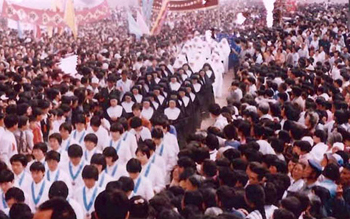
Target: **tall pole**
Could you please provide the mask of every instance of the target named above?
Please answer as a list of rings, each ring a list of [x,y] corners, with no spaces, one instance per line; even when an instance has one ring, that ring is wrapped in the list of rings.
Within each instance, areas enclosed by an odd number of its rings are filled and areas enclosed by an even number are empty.
[[[350,30],[350,0],[348,2],[348,19],[347,23],[348,31]],[[330,3],[330,0],[329,1]]]

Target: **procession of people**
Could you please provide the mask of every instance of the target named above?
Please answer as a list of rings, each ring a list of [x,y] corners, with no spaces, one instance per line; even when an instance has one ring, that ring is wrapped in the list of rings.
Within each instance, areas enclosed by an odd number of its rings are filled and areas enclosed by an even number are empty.
[[[262,3],[237,5],[233,1],[224,3],[217,8],[193,12],[169,13],[160,35],[139,37],[128,32],[127,15],[130,11],[123,8],[113,9],[112,17],[95,23],[79,26],[79,33],[76,39],[70,31],[57,31],[52,37],[45,33],[38,39],[29,31],[19,38],[18,30],[0,28],[0,218],[21,219],[43,218],[62,219],[205,219],[293,219],[350,218],[350,81],[350,34],[347,25],[347,7],[343,4],[300,4],[294,13],[289,12],[271,28],[266,28],[266,11]],[[77,55],[77,73],[63,71],[60,67],[62,60]],[[241,25],[234,21],[242,11],[247,18]],[[226,99],[227,105],[218,104],[219,99]],[[208,128],[201,124],[212,122]],[[232,79],[228,88],[225,82]]]

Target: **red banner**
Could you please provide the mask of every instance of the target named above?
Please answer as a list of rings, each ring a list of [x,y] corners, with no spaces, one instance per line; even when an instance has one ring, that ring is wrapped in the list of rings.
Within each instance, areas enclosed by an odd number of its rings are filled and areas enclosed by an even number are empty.
[[[37,25],[50,26],[65,26],[64,19],[64,13],[56,12],[48,10],[44,10],[34,9],[28,8],[13,4],[8,4],[6,0],[4,0],[2,16],[8,18],[18,21],[29,23],[32,23]]]
[[[107,1],[104,1],[99,5],[95,7],[88,9],[86,9],[79,11],[76,12],[76,16],[77,22],[78,24],[83,23],[89,23],[96,22],[100,20],[104,19],[110,16],[110,10]]]
[[[2,16],[6,18],[12,19],[16,21],[20,21],[22,22],[45,26],[62,27],[66,26],[64,19],[64,12],[55,12],[51,10],[44,10],[28,8],[14,4],[8,4],[6,0],[4,0]],[[99,5],[93,8],[76,11],[76,15],[77,23],[87,23],[96,22],[110,16],[110,9],[106,0]]]
[[[170,11],[189,11],[205,9],[206,9],[218,6],[219,0],[170,0],[169,6],[168,6]],[[160,10],[162,4],[162,0],[155,0],[154,5],[154,9],[158,11],[159,10]]]

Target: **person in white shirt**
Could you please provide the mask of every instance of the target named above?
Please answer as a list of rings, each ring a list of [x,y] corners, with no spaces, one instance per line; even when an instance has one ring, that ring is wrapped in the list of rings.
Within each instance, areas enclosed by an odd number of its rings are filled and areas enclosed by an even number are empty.
[[[130,121],[130,126],[131,128],[130,133],[136,136],[136,139],[138,143],[140,140],[145,141],[146,139],[150,139],[152,138],[150,130],[142,125],[142,119],[138,117],[133,117]],[[136,150],[136,147],[135,150],[133,153],[134,154]]]
[[[73,209],[76,215],[76,219],[84,219],[84,215],[82,206],[75,200],[72,198],[68,198],[69,190],[66,183],[62,181],[55,181],[57,182],[53,182],[49,190],[49,195],[48,195],[50,200],[56,198],[60,198],[64,200],[67,200]]]
[[[51,183],[58,181],[62,181],[66,184],[69,189],[69,192],[71,195],[72,191],[72,185],[70,179],[68,175],[64,170],[60,169],[59,170],[60,159],[61,155],[57,152],[53,150],[51,151],[49,151],[46,155],[46,160],[48,168],[45,175],[47,181],[48,181]],[[68,160],[65,162],[69,162]]]
[[[101,153],[101,151],[96,147],[98,142],[98,138],[95,134],[91,133],[90,133],[85,136],[84,141],[85,147],[83,157],[86,163],[89,163],[91,159],[91,158],[94,154]]]
[[[126,166],[127,172],[129,173],[129,177],[134,181],[134,189],[131,195],[130,194],[131,197],[137,195],[139,195],[144,198],[148,201],[154,196],[154,192],[152,187],[152,183],[145,177],[141,174],[142,168],[141,163],[138,159],[133,158],[128,161],[128,162]]]
[[[111,122],[114,122],[118,120],[118,119],[124,115],[124,110],[122,106],[117,104],[119,101],[117,96],[115,95],[110,95],[110,107],[107,108],[107,114],[109,118],[107,119]]]
[[[121,97],[127,92],[129,92],[132,86],[132,82],[131,80],[127,78],[128,72],[124,70],[123,70],[121,74],[121,79],[117,81],[117,87],[121,92]]]
[[[104,172],[111,176],[113,179],[118,180],[119,180],[120,177],[124,176],[128,176],[125,165],[121,164],[118,164],[118,156],[115,149],[112,147],[108,147],[104,149],[103,154],[105,158],[106,162],[106,167],[104,170]]]
[[[163,131],[160,129],[153,129],[152,132],[152,138],[156,146],[155,154],[156,153],[157,154],[165,160],[166,164],[166,184],[170,183],[170,175],[172,171],[177,163],[177,155],[168,143],[163,140]]]
[[[82,172],[82,177],[84,181],[84,185],[75,191],[73,197],[83,208],[83,213],[85,217],[83,218],[87,219],[91,218],[92,212],[94,212],[94,203],[96,199],[97,196],[103,191],[97,184],[99,176],[99,175],[98,171],[96,167],[92,165],[89,165],[85,166]]]
[[[118,158],[118,163],[122,164],[126,164],[128,160],[129,160],[133,157],[131,154],[131,150],[130,146],[132,145],[127,145],[125,141],[124,141],[122,137],[124,132],[124,128],[122,124],[120,123],[115,123],[111,126],[110,131],[110,136],[107,147],[114,147],[118,155],[119,159]]]
[[[155,165],[159,168],[160,168],[164,176],[166,176],[166,163],[163,157],[154,152],[156,151],[156,146],[153,140],[149,139],[148,139],[144,141],[144,145],[148,147],[150,151],[150,157],[149,159],[151,163]]]
[[[9,114],[11,115],[7,115],[4,119],[4,123],[6,128],[2,136],[1,135],[0,159],[6,163],[8,163],[10,158],[14,155],[18,153],[17,148],[17,142],[15,137],[16,136],[12,133],[17,130],[18,124],[18,119],[17,115],[15,115]]]
[[[28,163],[27,168],[27,172],[30,172],[30,167],[33,163],[38,161],[38,162],[42,163],[45,167],[46,169],[47,165],[45,161],[45,156],[48,150],[48,148],[46,144],[41,142],[34,145],[32,153],[33,157],[34,155],[34,160]]]
[[[170,124],[167,118],[165,116],[164,118],[160,118],[152,120],[152,124],[154,128],[159,128],[163,131],[164,137],[164,141],[171,145],[173,150],[174,150],[174,153],[178,154],[180,150],[177,138],[175,135],[169,132],[170,126]]]
[[[38,207],[44,202],[48,200],[48,192],[51,185],[45,178],[45,167],[42,163],[37,161],[33,163],[30,167],[30,171],[32,176],[33,181],[32,182],[29,190],[28,193],[30,197],[29,204],[29,206],[33,212],[37,211]]]
[[[75,144],[79,144],[75,139],[70,136],[70,135],[72,131],[72,125],[66,122],[64,123],[62,123],[59,129],[62,139],[61,147],[66,151],[67,151],[70,146],[71,145]]]
[[[61,165],[69,161],[68,154],[66,150],[61,147],[62,139],[61,135],[58,133],[54,133],[49,136],[49,146],[52,152],[53,151],[54,151],[60,154],[60,165]]]
[[[259,150],[263,155],[270,154],[276,154],[270,143],[269,143],[264,139],[265,133],[265,128],[263,126],[259,125],[254,125],[254,134],[257,140],[256,143],[260,144],[259,145]]]
[[[102,150],[106,146],[107,142],[105,142],[109,139],[109,135],[107,130],[101,126],[101,118],[98,116],[93,116],[91,119],[90,123],[90,127],[88,128],[87,133],[91,133],[95,134],[98,138],[97,147],[97,149]]]
[[[86,124],[86,120],[85,116],[81,115],[78,115],[76,119],[75,124],[76,129],[71,133],[71,137],[81,145],[83,144],[84,138],[87,133],[87,131],[85,129]]]
[[[10,210],[14,204],[26,204],[24,205],[29,206],[25,203],[27,199],[28,201],[29,199],[29,198],[20,188],[14,187],[10,187],[5,194],[5,203],[2,199],[0,203],[7,204],[7,208],[6,208],[3,210],[2,210],[7,216],[11,216],[9,214]],[[29,209],[30,211],[30,208],[28,207]],[[15,209],[12,210],[15,211]]]
[[[30,186],[32,179],[29,173],[25,171],[28,161],[27,163],[27,158],[25,155],[21,154],[15,154],[17,155],[13,155],[10,160],[11,166],[12,172],[13,170],[16,185],[17,185],[24,191],[28,191],[28,189]]]
[[[10,170],[6,169],[0,172],[0,185],[1,189],[0,204],[0,210],[4,211],[5,210],[9,207],[6,201],[5,196],[9,189],[17,186],[15,181],[14,179],[14,175]]]
[[[217,104],[213,104],[209,106],[209,109],[210,115],[215,121],[213,126],[216,127],[222,131],[223,129],[228,123],[227,119],[221,115],[221,107]]]
[[[114,179],[108,174],[105,171],[107,165],[106,162],[104,155],[99,153],[100,154],[94,154],[91,159],[91,165],[94,165],[98,170],[99,174],[99,178],[97,184],[98,186],[104,190],[109,182],[114,181]]]
[[[82,159],[83,154],[83,150],[80,145],[75,144],[70,146],[68,150],[69,162],[65,164],[62,168],[69,176],[70,182],[72,185],[72,191],[74,191],[82,186],[83,186],[83,182],[81,174],[83,169],[85,165],[85,163],[84,159]]]
[[[150,150],[145,144],[139,146],[136,152],[136,156],[139,161],[141,162],[142,168],[141,175],[145,177],[151,181],[153,188],[154,192],[157,193],[161,192],[165,187],[165,175],[163,174],[162,173],[161,169],[154,164],[153,165],[152,160],[150,160],[151,155],[150,154]]]

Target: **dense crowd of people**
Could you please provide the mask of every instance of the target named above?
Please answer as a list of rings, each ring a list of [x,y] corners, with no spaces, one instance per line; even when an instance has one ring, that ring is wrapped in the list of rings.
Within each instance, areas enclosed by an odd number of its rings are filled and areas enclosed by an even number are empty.
[[[265,10],[262,5],[232,5],[228,4],[215,9],[185,13],[170,13],[160,35],[138,38],[127,31],[126,9],[116,9],[111,18],[92,25],[80,26],[77,40],[69,32],[57,33],[50,37],[46,34],[37,40],[29,31],[20,39],[16,30],[3,29],[0,33],[0,218],[23,219],[41,218],[70,219],[205,219],[289,219],[350,218],[350,105],[350,36],[347,27],[347,8],[343,5],[326,5],[316,4],[300,6],[294,14],[284,16],[282,22],[270,29],[265,27]],[[59,67],[60,60],[71,55],[78,55],[77,74],[63,72]],[[235,24],[236,14],[242,11],[249,18],[241,25]],[[210,117],[215,122],[203,131],[201,122]],[[225,75],[234,75],[230,88],[224,87]],[[228,103],[223,107],[216,103],[217,98],[226,98]],[[224,89],[229,89],[229,95],[224,97]]]

